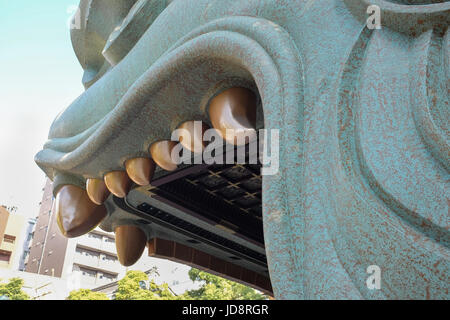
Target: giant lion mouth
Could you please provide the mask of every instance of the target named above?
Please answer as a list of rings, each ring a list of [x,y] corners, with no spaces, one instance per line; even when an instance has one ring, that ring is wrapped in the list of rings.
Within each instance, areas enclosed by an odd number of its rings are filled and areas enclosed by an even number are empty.
[[[130,81],[118,81],[118,77],[128,79],[124,73],[136,57],[127,57],[95,83],[54,121],[44,149],[36,155],[36,163],[53,179],[60,227],[67,237],[78,236],[87,232],[100,223],[105,229],[114,230],[121,226],[110,225],[111,213],[107,216],[105,209],[99,210],[114,198],[126,198],[129,204],[132,192],[147,192],[145,185],[178,169],[170,157],[170,151],[177,143],[170,140],[172,131],[181,128],[191,132],[194,138],[193,121],[203,121],[202,130],[212,126],[230,144],[236,143],[235,139],[227,140],[224,130],[232,128],[244,133],[261,128],[280,128],[288,126],[294,130],[292,138],[298,134],[295,123],[299,118],[292,118],[287,121],[275,116],[266,118],[265,113],[273,113],[280,108],[292,108],[291,116],[297,113],[296,104],[284,105],[290,95],[295,99],[301,99],[301,79],[298,79],[297,91],[290,94],[284,92],[288,79],[293,79],[300,63],[291,40],[286,33],[279,36],[281,29],[264,19],[246,17],[221,19],[208,24],[183,37],[161,56],[130,85]],[[231,204],[229,215],[213,222],[214,226],[225,230],[225,234],[241,237],[250,240],[253,254],[235,252],[234,256],[245,255],[262,273],[267,272],[262,233],[262,212],[260,199],[256,204],[252,202],[261,198],[261,179],[259,175],[259,188],[234,190],[237,180],[229,180],[233,187],[222,186],[220,197]],[[141,255],[123,245],[121,261],[127,264],[134,263]],[[284,48],[290,59],[276,57],[271,41]],[[247,212],[248,218],[241,221],[232,218],[234,210]],[[251,234],[241,233],[239,229],[244,230],[242,223],[255,226]],[[231,191],[240,195],[235,203],[227,196]],[[161,198],[164,186],[151,191]],[[242,186],[253,177],[244,175],[240,182]],[[118,232],[117,237],[128,236],[140,233]],[[248,32],[256,24],[259,30],[255,35]],[[266,36],[271,33],[277,33],[273,41]],[[262,253],[264,258],[259,262],[254,258]],[[133,240],[145,242],[145,236]],[[135,210],[142,207],[142,203],[136,203]],[[109,95],[105,92],[123,93]],[[283,179],[275,176],[270,179]],[[261,110],[264,103],[266,111]],[[269,290],[265,284],[262,289]]]
[[[405,297],[404,276],[420,275],[411,286],[411,292],[434,283],[436,296],[443,290],[441,279],[448,264],[449,229],[445,202],[447,193],[445,175],[448,170],[448,140],[443,133],[447,129],[439,114],[448,102],[440,76],[448,74],[448,63],[440,58],[448,55],[448,5],[434,1],[375,1],[382,9],[386,29],[375,33],[356,21],[365,18],[368,1],[344,0],[328,11],[349,29],[337,37],[333,25],[309,28],[324,19],[319,3],[306,0],[301,6],[310,32],[292,32],[268,19],[249,15],[231,16],[232,8],[217,8],[204,2],[204,14],[198,14],[199,25],[190,21],[174,30],[171,22],[198,11],[181,0],[161,13],[136,44],[118,45],[145,1],[139,1],[104,50],[111,67],[106,68],[98,55],[85,55],[95,63],[89,69],[86,92],[55,119],[43,150],[36,155],[36,162],[52,180],[61,231],[68,237],[80,236],[98,225],[108,231],[115,231],[120,261],[125,265],[133,264],[140,256],[148,239],[149,252],[178,261],[187,261],[271,292],[271,280],[277,296],[286,298],[311,297]],[[195,121],[200,121],[200,134],[213,127],[230,146],[237,142],[222,133],[230,127],[246,134],[262,128],[280,130],[279,170],[273,175],[261,176],[261,164],[211,164],[177,165],[169,155],[176,146],[199,152],[191,143],[171,141],[172,131],[182,128],[196,138]],[[362,279],[366,276],[365,266],[380,264],[392,286],[375,293],[367,291]],[[408,266],[412,262],[417,270],[405,271],[397,266]],[[395,107],[385,102],[387,96],[396,101]],[[203,256],[201,250],[209,251],[210,256]],[[206,146],[199,140],[200,151]]]

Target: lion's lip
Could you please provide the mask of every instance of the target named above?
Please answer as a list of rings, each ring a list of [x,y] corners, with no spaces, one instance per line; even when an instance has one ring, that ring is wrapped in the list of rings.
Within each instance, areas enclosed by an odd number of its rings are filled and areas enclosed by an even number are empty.
[[[44,149],[49,149],[61,152],[66,152],[64,153],[70,152],[74,150],[78,147],[95,132],[95,131],[103,122],[103,118],[87,129],[80,133],[70,137],[62,138],[50,138],[44,145]]]
[[[106,117],[111,110],[113,110],[132,83],[132,81],[113,81],[114,75],[120,73],[122,68],[118,64],[117,69],[113,69],[102,78],[83,93],[71,104],[57,116],[50,127],[49,136],[50,140],[59,141],[55,144],[61,144],[61,139],[66,139],[77,140],[80,136],[85,136]],[[73,141],[68,141],[69,145]]]

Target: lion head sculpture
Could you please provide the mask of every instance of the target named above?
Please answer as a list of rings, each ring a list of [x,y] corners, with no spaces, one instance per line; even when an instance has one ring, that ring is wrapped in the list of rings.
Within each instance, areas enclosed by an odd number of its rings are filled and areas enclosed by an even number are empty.
[[[35,160],[53,182],[59,225],[65,236],[76,237],[99,225],[107,231],[115,231],[120,261],[128,266],[140,257],[147,241],[158,233],[152,224],[145,224],[137,213],[142,199],[151,196],[149,185],[156,179],[175,175],[180,167],[173,163],[170,152],[179,144],[170,138],[173,130],[181,128],[195,136],[193,121],[201,121],[200,134],[213,127],[230,146],[237,142],[224,136],[225,129],[235,129],[244,134],[260,129],[279,130],[279,168],[276,173],[262,176],[261,190],[263,246],[251,249],[265,255],[274,295],[280,299],[449,299],[449,110],[450,35],[448,31],[450,2],[401,0],[249,0],[117,0],[81,0],[71,31],[73,47],[84,71],[83,81],[86,91],[59,115],[50,128],[49,139]],[[372,5],[379,9],[381,29],[367,27],[368,9]],[[369,266],[379,266],[381,285],[376,288],[368,286]],[[253,228],[250,220],[230,233]],[[190,144],[181,142],[183,148],[194,151]]]

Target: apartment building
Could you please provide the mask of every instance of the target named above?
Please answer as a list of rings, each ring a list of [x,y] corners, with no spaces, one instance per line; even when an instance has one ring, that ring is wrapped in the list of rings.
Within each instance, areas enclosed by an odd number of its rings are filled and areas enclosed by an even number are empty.
[[[19,262],[21,250],[20,245],[22,241],[23,230],[25,225],[25,217],[9,212],[6,207],[0,206],[0,269],[17,269]]]
[[[116,281],[125,274],[126,268],[122,267],[119,262],[117,257],[114,236],[113,234],[107,233],[98,228],[81,237],[69,240],[66,252],[64,259],[63,274],[69,277],[75,277],[74,281],[78,281],[84,288],[91,288],[107,284]]]
[[[85,235],[75,238],[68,239],[61,235],[53,208],[54,199],[50,179],[43,189],[43,197],[40,205],[40,209],[33,232],[31,233],[32,239],[24,263],[26,272],[66,279],[71,290],[82,288],[92,289],[115,282],[125,275],[127,270],[139,270],[144,271],[156,266],[160,269],[172,268],[178,264],[160,259],[149,257],[145,255],[134,265],[128,268],[124,267],[119,263],[116,250],[114,233],[109,233],[97,228]],[[187,268],[177,268],[181,272],[175,277],[188,280]]]
[[[125,273],[117,258],[115,245],[114,234],[109,234],[98,228],[80,238],[68,239],[61,235],[53,209],[54,198],[52,194],[51,181],[48,180],[43,190],[43,197],[40,205],[40,209],[34,230],[28,256],[25,260],[25,271],[38,274],[62,278],[67,278],[72,282],[74,287],[90,288],[116,281],[119,275]]]
[[[40,206],[39,212],[34,229],[31,234],[32,239],[28,250],[29,252],[26,257],[24,263],[26,273],[27,272],[57,277],[62,277],[64,261],[68,240],[61,235],[57,223],[56,217],[53,213],[53,208],[54,198],[52,192],[51,181],[48,180],[43,189],[43,197]]]
[[[29,253],[30,244],[32,240],[34,231],[35,229],[36,222],[36,218],[28,218],[28,226],[26,227],[24,239],[22,246],[22,253],[21,257],[19,261],[19,266],[18,270],[21,271],[25,271],[25,261],[27,260]]]

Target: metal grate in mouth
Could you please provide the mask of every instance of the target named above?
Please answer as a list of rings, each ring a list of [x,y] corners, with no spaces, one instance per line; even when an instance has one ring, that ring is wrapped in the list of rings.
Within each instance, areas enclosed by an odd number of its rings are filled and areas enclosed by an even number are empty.
[[[184,175],[177,179],[161,184],[151,190],[155,194],[180,206],[202,215],[233,232],[241,234],[263,244],[262,210],[260,165],[246,164],[223,165],[215,164],[209,166],[205,166],[200,170]]]
[[[242,259],[245,257],[260,265],[267,266],[267,262],[265,254],[262,254],[248,248],[235,242],[220,236],[207,230],[201,228],[168,213],[160,210],[146,203],[143,203],[137,208],[152,217],[160,220],[182,230],[189,232],[190,234],[215,244],[233,251],[242,255]],[[191,238],[188,242],[195,244],[201,242]],[[123,200],[115,198],[118,203],[122,202]]]

